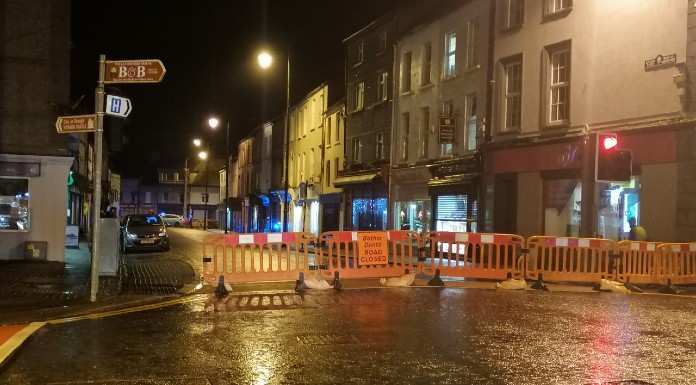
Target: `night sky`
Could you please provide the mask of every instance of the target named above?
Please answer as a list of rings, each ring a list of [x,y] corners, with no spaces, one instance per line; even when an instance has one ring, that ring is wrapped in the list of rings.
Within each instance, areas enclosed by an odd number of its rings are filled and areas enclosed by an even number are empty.
[[[93,113],[99,54],[105,54],[108,60],[161,59],[167,71],[163,81],[157,84],[118,84],[118,89],[107,88],[107,92],[129,97],[134,109],[124,123],[125,142],[121,151],[113,155],[115,170],[125,177],[137,177],[159,167],[181,168],[186,157],[195,155],[191,139],[212,133],[207,126],[208,117],[214,114],[230,122],[231,149],[235,149],[238,141],[259,124],[284,114],[286,53],[290,49],[291,77],[291,104],[294,104],[323,82],[331,83],[329,103],[343,96],[344,62],[343,40],[405,0],[209,0],[201,1],[163,0],[159,1],[121,0],[114,2],[87,0],[72,0],[72,97],[74,101],[85,95],[76,113]],[[276,53],[273,69],[263,71],[257,66],[256,57],[262,46]],[[225,157],[225,128],[212,134],[211,147],[218,157]]]

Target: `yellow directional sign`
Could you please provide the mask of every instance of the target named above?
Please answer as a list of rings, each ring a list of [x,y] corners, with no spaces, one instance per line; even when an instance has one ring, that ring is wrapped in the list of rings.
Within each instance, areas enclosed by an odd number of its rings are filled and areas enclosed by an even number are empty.
[[[58,117],[56,124],[57,133],[91,132],[96,132],[96,117],[95,113],[90,115],[68,116],[64,116]]]

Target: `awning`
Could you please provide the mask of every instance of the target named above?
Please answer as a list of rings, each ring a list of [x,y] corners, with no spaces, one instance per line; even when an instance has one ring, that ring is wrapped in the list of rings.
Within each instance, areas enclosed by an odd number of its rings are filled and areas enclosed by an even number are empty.
[[[335,187],[339,187],[349,185],[362,184],[374,182],[374,180],[378,177],[379,173],[369,173],[371,174],[366,174],[350,176],[336,178],[333,183]]]

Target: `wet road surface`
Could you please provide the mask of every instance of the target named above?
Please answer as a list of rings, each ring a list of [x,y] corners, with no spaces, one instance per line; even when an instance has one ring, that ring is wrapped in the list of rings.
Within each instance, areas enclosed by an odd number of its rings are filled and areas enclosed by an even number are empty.
[[[601,293],[572,293],[435,288],[392,288],[317,292],[236,293],[220,298],[208,294],[189,298],[190,302],[158,309],[45,326],[32,337],[0,372],[0,384],[446,384],[583,384],[610,381],[640,380],[655,384],[688,384],[696,382],[696,300],[687,297]]]

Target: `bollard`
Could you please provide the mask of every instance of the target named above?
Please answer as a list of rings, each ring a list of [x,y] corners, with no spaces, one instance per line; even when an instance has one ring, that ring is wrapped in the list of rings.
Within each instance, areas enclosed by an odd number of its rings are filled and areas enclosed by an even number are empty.
[[[219,295],[228,295],[229,293],[228,289],[226,288],[223,275],[219,275],[219,282],[215,290],[215,293]]]
[[[296,280],[295,292],[302,292],[307,289],[307,287],[304,281],[304,273],[302,272],[300,272],[298,278],[298,280]]]
[[[545,291],[549,291],[548,286],[547,288],[543,281],[543,277],[541,273],[539,273],[537,281],[533,284],[531,286],[532,289],[540,290]]]
[[[337,271],[334,272],[333,286],[335,290],[342,290],[343,288],[343,287],[339,279],[339,272]]]
[[[439,269],[436,269],[435,274],[435,275],[432,279],[428,281],[428,285],[431,286],[445,286],[444,282],[441,280],[440,275],[441,273]]]

